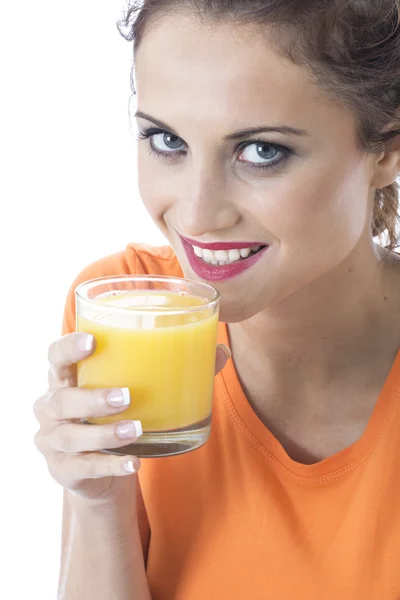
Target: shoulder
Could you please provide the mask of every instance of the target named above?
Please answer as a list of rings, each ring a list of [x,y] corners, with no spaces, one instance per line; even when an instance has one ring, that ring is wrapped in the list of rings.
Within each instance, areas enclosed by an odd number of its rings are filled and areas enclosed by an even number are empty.
[[[86,266],[79,272],[69,288],[65,304],[62,328],[63,335],[75,331],[75,291],[77,286],[84,282],[95,278],[120,275],[150,274],[182,277],[183,275],[179,262],[171,246],[153,246],[141,243],[129,243],[124,250],[102,257]]]
[[[151,246],[146,244],[134,243],[129,243],[124,250],[108,255],[97,260],[86,266],[77,276],[73,284],[74,285],[93,278],[116,275],[153,274],[163,274],[168,275],[172,272],[181,272],[180,266],[177,258],[171,246]]]
[[[172,247],[167,245],[163,246],[152,246],[142,243],[138,244],[128,244],[126,251],[135,255],[136,261],[136,273],[164,275],[182,277],[183,273],[176,255]]]

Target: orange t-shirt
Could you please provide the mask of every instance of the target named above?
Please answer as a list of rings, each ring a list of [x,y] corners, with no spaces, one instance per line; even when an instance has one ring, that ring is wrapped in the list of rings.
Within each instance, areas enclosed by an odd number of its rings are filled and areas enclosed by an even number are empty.
[[[340,452],[314,465],[304,465],[292,460],[252,409],[242,389],[232,359],[216,377],[210,440],[203,447],[187,454],[167,458],[143,459],[139,475],[140,487],[144,503],[139,504],[140,527],[152,600],[400,600],[400,351],[364,433],[357,442]],[[62,333],[75,331],[74,291],[77,284],[85,280],[106,275],[143,273],[184,276],[171,247],[152,247],[142,244],[131,244],[123,251],[95,262],[84,270],[75,281],[68,295]],[[230,344],[226,323],[219,323],[219,342]]]

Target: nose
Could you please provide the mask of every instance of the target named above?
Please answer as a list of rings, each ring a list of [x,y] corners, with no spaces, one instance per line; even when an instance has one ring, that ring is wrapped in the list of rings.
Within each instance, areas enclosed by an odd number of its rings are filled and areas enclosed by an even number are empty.
[[[214,163],[195,168],[188,168],[187,179],[182,189],[182,196],[179,200],[177,219],[180,227],[180,231],[189,237],[198,238],[205,234],[214,233],[221,230],[232,230],[240,218],[240,214],[234,201],[224,169],[219,167]]]

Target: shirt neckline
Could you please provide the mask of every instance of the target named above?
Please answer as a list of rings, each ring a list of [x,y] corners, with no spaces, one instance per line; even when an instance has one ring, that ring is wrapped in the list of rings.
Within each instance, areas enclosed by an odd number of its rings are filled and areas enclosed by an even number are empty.
[[[321,483],[338,479],[352,472],[365,462],[374,450],[388,424],[396,402],[400,400],[400,350],[399,350],[372,412],[364,432],[358,440],[348,447],[315,464],[308,465],[297,462],[290,457],[277,439],[257,415],[246,398],[236,371],[233,360],[229,360],[217,379],[229,413],[234,422],[236,427],[252,446],[268,460],[274,468],[292,478],[305,483]],[[219,327],[219,341],[230,347],[229,334],[227,324],[220,322]]]

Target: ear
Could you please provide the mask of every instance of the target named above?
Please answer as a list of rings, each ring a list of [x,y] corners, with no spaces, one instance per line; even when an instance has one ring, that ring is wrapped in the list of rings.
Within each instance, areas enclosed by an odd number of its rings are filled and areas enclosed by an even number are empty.
[[[386,149],[380,154],[376,156],[376,161],[373,168],[373,178],[370,184],[375,188],[380,189],[390,185],[396,181],[400,173],[400,135],[396,135],[387,145]]]

